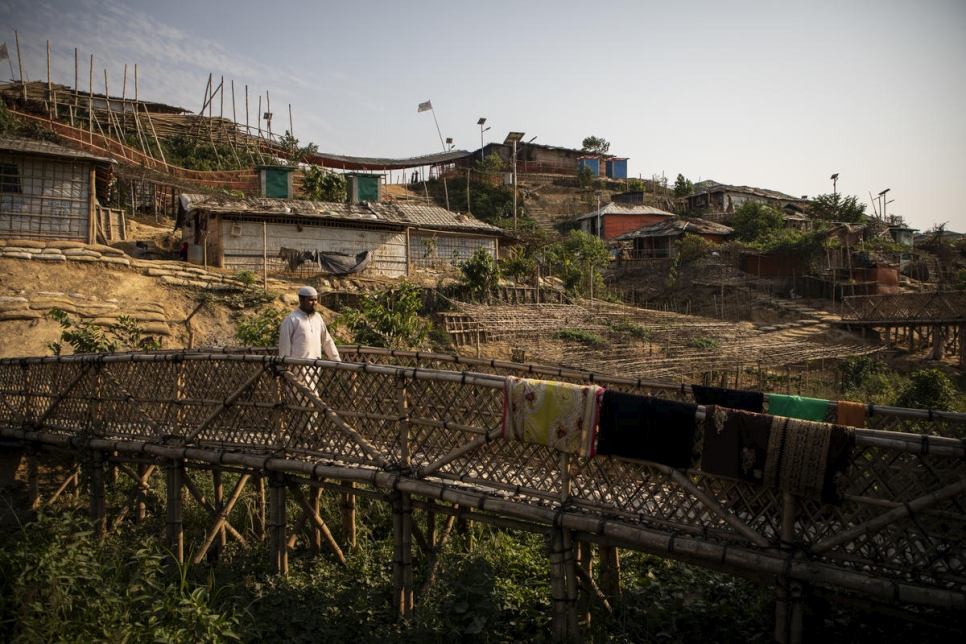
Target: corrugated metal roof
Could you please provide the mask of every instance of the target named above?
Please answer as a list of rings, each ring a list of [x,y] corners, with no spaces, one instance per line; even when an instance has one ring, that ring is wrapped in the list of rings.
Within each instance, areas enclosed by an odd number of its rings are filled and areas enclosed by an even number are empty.
[[[203,210],[214,213],[322,218],[403,224],[406,223],[399,213],[389,209],[376,209],[366,203],[354,204],[338,202],[325,202],[291,199],[263,198],[238,198],[222,195],[182,194],[181,199],[186,210]]]
[[[674,214],[655,207],[644,205],[625,205],[614,202],[611,202],[600,208],[600,215],[610,214],[615,215],[658,215],[670,217],[674,217]],[[590,213],[578,217],[577,221],[590,218],[595,218],[599,215],[596,209]]]
[[[745,186],[738,186],[722,184],[709,180],[701,183],[701,189],[692,193],[689,197],[693,197],[703,194],[711,194],[721,192],[730,192],[744,194],[750,194],[762,197],[779,200],[796,202],[807,201],[787,194],[772,190]]]
[[[471,216],[449,211],[442,207],[422,205],[368,202],[358,203],[322,202],[291,199],[257,198],[239,198],[221,195],[182,194],[181,199],[186,210],[203,210],[214,213],[253,215],[263,215],[277,217],[321,218],[338,220],[392,224],[400,226],[412,226],[435,230],[497,235],[503,236],[507,233],[500,228],[478,220]]]
[[[43,141],[8,135],[0,135],[0,151],[5,151],[64,158],[84,160],[110,164],[115,164],[113,160],[63,146],[47,141]]]
[[[674,217],[625,233],[614,238],[613,241],[619,241],[649,237],[661,237],[683,235],[684,233],[726,235],[732,232],[733,228],[702,219],[686,219],[679,217]]]
[[[457,230],[470,232],[487,233],[502,235],[504,231],[500,228],[481,221],[469,215],[451,212],[442,207],[412,204],[395,204],[393,205],[407,221],[415,225],[428,228]],[[373,204],[377,209],[389,204]]]

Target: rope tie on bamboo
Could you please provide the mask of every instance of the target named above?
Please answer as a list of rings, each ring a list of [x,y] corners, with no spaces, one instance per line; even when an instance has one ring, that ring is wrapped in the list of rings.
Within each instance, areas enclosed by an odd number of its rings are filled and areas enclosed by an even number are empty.
[[[900,602],[900,588],[898,582],[894,581],[892,582],[893,592],[893,602]]]
[[[722,565],[726,564],[727,556],[728,546],[726,543],[722,548],[720,562]]]
[[[927,419],[928,417],[928,422],[933,422],[933,411],[932,409],[928,409],[927,412],[928,412]]]
[[[676,533],[672,533],[668,539],[667,548],[669,554],[674,554],[674,544],[676,537]]]
[[[461,374],[461,385],[465,386],[466,384],[466,371],[463,371]]]
[[[921,437],[920,455],[928,455],[929,451],[929,443],[928,436],[924,433]]]
[[[783,569],[783,576],[788,580],[791,576],[791,571],[793,560],[791,556],[785,558]]]

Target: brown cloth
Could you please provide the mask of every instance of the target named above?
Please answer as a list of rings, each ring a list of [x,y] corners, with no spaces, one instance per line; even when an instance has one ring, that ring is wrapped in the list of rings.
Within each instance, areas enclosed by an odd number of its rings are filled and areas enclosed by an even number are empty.
[[[837,425],[865,428],[866,408],[866,404],[848,401],[837,401]]]
[[[825,503],[841,505],[847,484],[854,443],[854,430],[842,426],[741,411],[712,406],[706,408],[701,469],[711,474],[752,482],[788,491],[799,496],[819,496]]]
[[[701,460],[701,469],[707,473],[762,484],[764,477],[765,464],[772,416],[714,406],[707,406],[704,427],[704,441]]]

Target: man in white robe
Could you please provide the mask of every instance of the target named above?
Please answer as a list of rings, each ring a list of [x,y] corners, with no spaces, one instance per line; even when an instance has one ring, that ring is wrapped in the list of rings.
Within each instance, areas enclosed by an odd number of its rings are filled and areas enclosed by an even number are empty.
[[[322,357],[323,351],[330,361],[342,361],[337,348],[320,314],[316,311],[318,304],[318,294],[315,288],[305,285],[299,291],[299,307],[287,316],[281,324],[279,334],[279,357],[288,357],[317,359]]]

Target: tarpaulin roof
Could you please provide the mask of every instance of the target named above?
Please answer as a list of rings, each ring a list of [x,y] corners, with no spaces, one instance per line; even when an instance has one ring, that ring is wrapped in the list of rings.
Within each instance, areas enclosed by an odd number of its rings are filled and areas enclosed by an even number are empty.
[[[356,157],[332,154],[321,152],[306,156],[305,161],[314,164],[336,169],[353,170],[396,170],[450,163],[473,155],[473,153],[461,150],[447,152],[400,159],[384,158]]]

